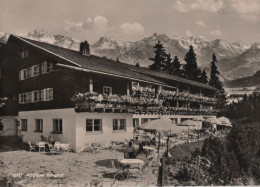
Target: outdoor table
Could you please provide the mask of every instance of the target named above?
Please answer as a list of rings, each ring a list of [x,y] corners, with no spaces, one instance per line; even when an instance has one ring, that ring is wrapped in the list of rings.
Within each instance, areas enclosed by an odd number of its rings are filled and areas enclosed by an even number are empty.
[[[139,159],[125,159],[121,160],[118,162],[126,166],[137,165],[139,166],[139,169],[143,164],[144,166],[144,161]]]
[[[155,151],[155,148],[153,147],[147,146],[143,146],[143,149],[149,151]]]

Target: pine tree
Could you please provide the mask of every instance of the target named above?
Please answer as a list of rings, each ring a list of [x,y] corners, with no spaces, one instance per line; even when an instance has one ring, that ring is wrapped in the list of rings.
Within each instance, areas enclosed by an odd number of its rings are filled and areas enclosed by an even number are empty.
[[[204,68],[200,75],[199,80],[201,82],[207,84],[209,83],[207,74]]]
[[[218,100],[216,108],[219,109],[224,109],[227,103],[226,94],[221,81],[220,80],[218,76],[219,74],[219,70],[218,72],[216,64],[217,60],[216,56],[213,52],[211,66],[211,71],[209,85],[210,85],[218,89],[220,91],[217,94],[217,98]]]
[[[140,67],[140,64],[138,63],[136,63],[135,67]]]
[[[167,56],[166,61],[166,68],[165,69],[167,73],[172,74],[173,72],[172,60],[171,55],[170,52]]]
[[[199,79],[199,70],[197,64],[197,60],[196,53],[195,53],[192,45],[191,45],[189,50],[186,54],[185,58],[184,59],[186,63],[184,66],[184,75],[185,77],[190,79],[193,80],[198,81]]]
[[[159,71],[164,71],[165,69],[166,64],[165,62],[166,58],[166,54],[165,50],[163,46],[164,45],[159,42],[161,41],[158,41],[153,48],[155,49],[154,54],[155,52],[155,56],[154,58],[150,58],[148,59],[154,62],[154,63],[148,67],[152,70]]]
[[[173,73],[172,74],[180,76],[184,75],[183,74],[181,68],[181,64],[178,57],[176,56],[175,55],[173,62],[172,63]]]
[[[216,75],[219,75],[219,70],[218,72],[216,64],[217,60],[217,59],[214,53],[213,53],[212,57],[211,68],[210,79],[209,84],[214,87],[220,90],[221,90],[223,86],[222,85],[221,81],[220,81],[218,76]]]

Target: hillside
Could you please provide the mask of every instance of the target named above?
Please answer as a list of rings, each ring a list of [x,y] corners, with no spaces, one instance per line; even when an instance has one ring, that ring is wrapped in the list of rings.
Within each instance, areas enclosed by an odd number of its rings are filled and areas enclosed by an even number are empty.
[[[260,84],[260,71],[256,72],[253,76],[249,76],[242,78],[229,81],[227,81],[225,82],[225,86],[229,88],[242,87],[246,87],[259,86]]]

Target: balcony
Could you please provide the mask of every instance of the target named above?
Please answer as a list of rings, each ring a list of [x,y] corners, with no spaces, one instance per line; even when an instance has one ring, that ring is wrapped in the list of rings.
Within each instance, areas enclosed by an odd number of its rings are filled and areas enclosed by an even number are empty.
[[[80,93],[73,96],[72,100],[75,104],[75,108],[76,112],[104,112],[125,113],[148,114],[159,114],[182,115],[211,115],[216,113],[217,111],[209,109],[201,109],[182,107],[175,107],[167,106],[169,107],[163,106],[164,99],[151,98],[142,96],[136,97],[132,96],[126,97],[128,96],[110,95],[104,95],[93,92],[89,93]]]
[[[183,101],[189,102],[193,102],[209,104],[216,104],[217,100],[215,98],[207,97],[202,95],[196,94],[192,94],[186,91],[182,92],[172,91],[165,90],[161,90],[158,95],[158,99],[163,100]],[[133,86],[132,89],[133,96],[143,97],[147,97],[151,98],[156,97],[156,90],[153,88],[147,87]]]

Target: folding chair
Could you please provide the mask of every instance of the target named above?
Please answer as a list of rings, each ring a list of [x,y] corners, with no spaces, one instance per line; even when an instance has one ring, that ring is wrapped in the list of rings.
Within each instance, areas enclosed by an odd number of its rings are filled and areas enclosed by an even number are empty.
[[[36,146],[32,146],[30,140],[29,143],[30,151],[29,149],[30,153],[32,151],[36,151]]]

